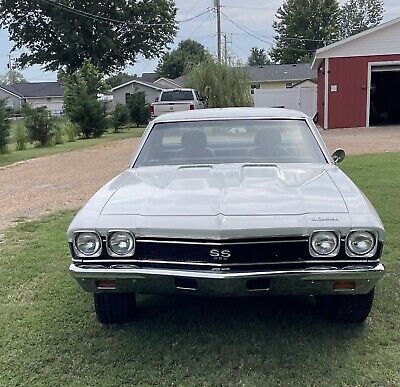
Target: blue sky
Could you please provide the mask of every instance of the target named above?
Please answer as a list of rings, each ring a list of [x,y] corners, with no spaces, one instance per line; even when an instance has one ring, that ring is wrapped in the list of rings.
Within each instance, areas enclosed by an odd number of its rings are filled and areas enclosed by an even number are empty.
[[[261,47],[268,49],[273,39],[272,24],[277,8],[282,4],[283,0],[241,0],[220,0],[223,7],[223,12],[227,17],[248,30],[255,31],[261,40],[246,34],[233,24],[223,15],[222,20],[222,31],[228,34],[229,48],[230,55],[243,61],[247,58],[250,48],[254,46]],[[181,40],[188,38],[194,39],[205,45],[214,54],[216,50],[215,17],[214,13],[210,12],[202,16],[186,23],[181,23],[178,33],[172,48]],[[200,14],[213,4],[213,0],[176,0],[178,11],[178,20],[183,20]],[[13,45],[10,41],[6,30],[0,30],[0,74],[6,73],[7,57]],[[38,66],[28,67],[22,72],[28,81],[51,81],[56,79],[55,73],[45,72]],[[127,68],[126,71],[139,74],[155,70],[158,60],[145,60],[139,57],[135,65]],[[385,6],[384,22],[400,16],[400,0],[384,0]],[[11,54],[17,57],[17,52]]]

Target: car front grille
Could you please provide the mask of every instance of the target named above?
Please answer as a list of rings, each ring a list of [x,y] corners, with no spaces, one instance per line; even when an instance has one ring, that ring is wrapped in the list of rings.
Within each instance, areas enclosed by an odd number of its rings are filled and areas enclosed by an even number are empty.
[[[229,264],[269,263],[274,262],[299,262],[309,258],[308,243],[308,238],[298,238],[263,240],[242,240],[217,242],[205,241],[169,240],[137,240],[135,256],[136,260],[167,262]]]

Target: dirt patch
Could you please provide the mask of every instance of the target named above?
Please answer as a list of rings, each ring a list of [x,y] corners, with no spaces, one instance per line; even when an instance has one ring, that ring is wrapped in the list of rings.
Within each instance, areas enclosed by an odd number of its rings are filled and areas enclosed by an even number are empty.
[[[346,154],[359,154],[374,153],[393,152],[400,151],[400,126],[389,126],[387,127],[353,128],[321,130],[321,133],[330,151],[332,152],[337,148],[343,148],[346,152]]]
[[[62,209],[73,209],[78,208],[92,196],[102,185],[127,167],[134,151],[140,139],[134,138],[118,141],[114,141],[108,144],[94,147],[84,150],[69,152],[32,160],[0,170],[0,229],[3,229],[19,219],[36,218],[50,212]]]

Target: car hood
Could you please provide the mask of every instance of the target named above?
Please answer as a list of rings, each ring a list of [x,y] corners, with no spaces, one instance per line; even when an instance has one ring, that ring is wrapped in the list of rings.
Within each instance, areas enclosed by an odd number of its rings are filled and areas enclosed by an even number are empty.
[[[347,208],[341,194],[326,169],[325,165],[298,164],[272,165],[243,165],[228,165],[198,166],[175,166],[147,167],[129,170],[109,185],[110,195],[102,209],[101,215],[179,216],[211,216],[215,215],[238,216],[285,215],[297,215],[317,213],[347,213]]]

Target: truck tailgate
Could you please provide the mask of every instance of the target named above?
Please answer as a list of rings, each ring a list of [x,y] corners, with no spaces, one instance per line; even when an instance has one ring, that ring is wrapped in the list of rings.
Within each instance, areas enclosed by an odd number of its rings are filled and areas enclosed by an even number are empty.
[[[191,105],[194,106],[194,103],[190,101],[174,102],[170,101],[172,102],[161,102],[155,103],[153,104],[154,108],[154,114],[157,116],[168,113],[173,112],[186,111],[191,109]]]

